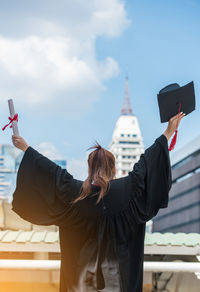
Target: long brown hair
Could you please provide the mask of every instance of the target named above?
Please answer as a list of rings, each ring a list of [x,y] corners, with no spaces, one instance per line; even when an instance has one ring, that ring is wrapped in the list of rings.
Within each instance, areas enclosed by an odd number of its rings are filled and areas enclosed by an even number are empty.
[[[88,157],[88,175],[87,179],[83,182],[80,192],[79,196],[72,202],[76,203],[80,200],[82,200],[91,194],[92,189],[91,188],[91,183],[94,181],[99,187],[100,185],[100,193],[98,198],[97,203],[102,199],[109,187],[109,180],[114,178],[116,173],[115,162],[115,158],[113,154],[109,151],[100,146],[100,144],[96,141],[95,140],[95,145],[87,149],[87,150],[94,149],[96,149],[90,153]]]

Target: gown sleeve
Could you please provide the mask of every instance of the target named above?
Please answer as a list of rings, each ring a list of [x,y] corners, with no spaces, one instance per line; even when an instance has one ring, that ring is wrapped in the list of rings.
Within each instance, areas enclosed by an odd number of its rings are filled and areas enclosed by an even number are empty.
[[[16,188],[13,195],[12,210],[24,219],[34,224],[43,225],[60,225],[58,226],[66,225],[70,220],[70,216],[75,215],[76,209],[71,203],[79,191],[80,185],[80,181],[74,179],[72,175],[52,161],[31,147],[29,146],[25,152],[18,171],[17,178]]]
[[[132,183],[132,191],[131,202],[134,209],[135,219],[137,223],[143,223],[148,221],[154,217],[158,212],[160,208],[166,208],[168,205],[169,196],[169,192],[171,188],[172,183],[172,179],[170,162],[168,146],[168,141],[165,135],[162,135],[156,139],[154,143],[141,154],[140,159],[134,166],[132,171],[128,173]]]

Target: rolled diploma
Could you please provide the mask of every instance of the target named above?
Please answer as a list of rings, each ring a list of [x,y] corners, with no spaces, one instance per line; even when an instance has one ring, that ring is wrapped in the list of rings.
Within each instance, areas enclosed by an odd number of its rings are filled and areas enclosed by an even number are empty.
[[[14,104],[12,99],[9,99],[8,102],[9,109],[10,113],[10,117],[13,118],[15,114],[14,105]],[[13,121],[12,124],[13,134],[19,136],[19,133],[17,121]]]

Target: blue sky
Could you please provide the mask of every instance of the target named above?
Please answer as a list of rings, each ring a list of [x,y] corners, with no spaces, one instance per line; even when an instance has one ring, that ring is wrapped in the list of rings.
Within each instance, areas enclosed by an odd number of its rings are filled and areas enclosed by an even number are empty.
[[[8,5],[5,1],[1,6],[0,19],[0,114],[2,127],[7,121],[8,116],[7,99],[14,98],[16,110],[19,114],[19,125],[20,133],[32,147],[38,147],[44,151],[49,149],[52,154],[67,159],[70,171],[76,176],[82,178],[86,172],[86,150],[96,138],[105,148],[109,144],[116,121],[119,116],[123,100],[126,70],[129,75],[129,87],[133,112],[137,115],[146,148],[165,130],[167,124],[161,124],[157,102],[157,93],[162,87],[175,82],[183,85],[193,80],[195,85],[196,99],[196,111],[185,117],[180,125],[176,150],[199,135],[200,116],[199,105],[199,96],[200,64],[199,60],[200,44],[199,32],[200,26],[200,4],[198,0],[139,1],[129,0],[125,1],[115,0],[88,1],[78,0],[61,1],[57,2],[41,0],[43,1],[34,1],[31,5],[25,1],[18,1],[19,5]],[[12,130],[8,129],[0,134],[0,143],[11,143]]]

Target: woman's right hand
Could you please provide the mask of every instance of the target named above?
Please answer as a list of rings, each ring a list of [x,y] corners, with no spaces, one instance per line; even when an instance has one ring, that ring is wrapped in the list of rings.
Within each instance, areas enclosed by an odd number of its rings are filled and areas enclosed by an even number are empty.
[[[185,116],[185,113],[181,112],[180,113],[174,116],[169,120],[167,128],[163,134],[165,135],[168,140],[169,140],[175,131],[178,127],[182,118]]]
[[[21,150],[25,152],[29,146],[25,140],[20,136],[12,135],[12,141],[15,147],[16,147]]]

